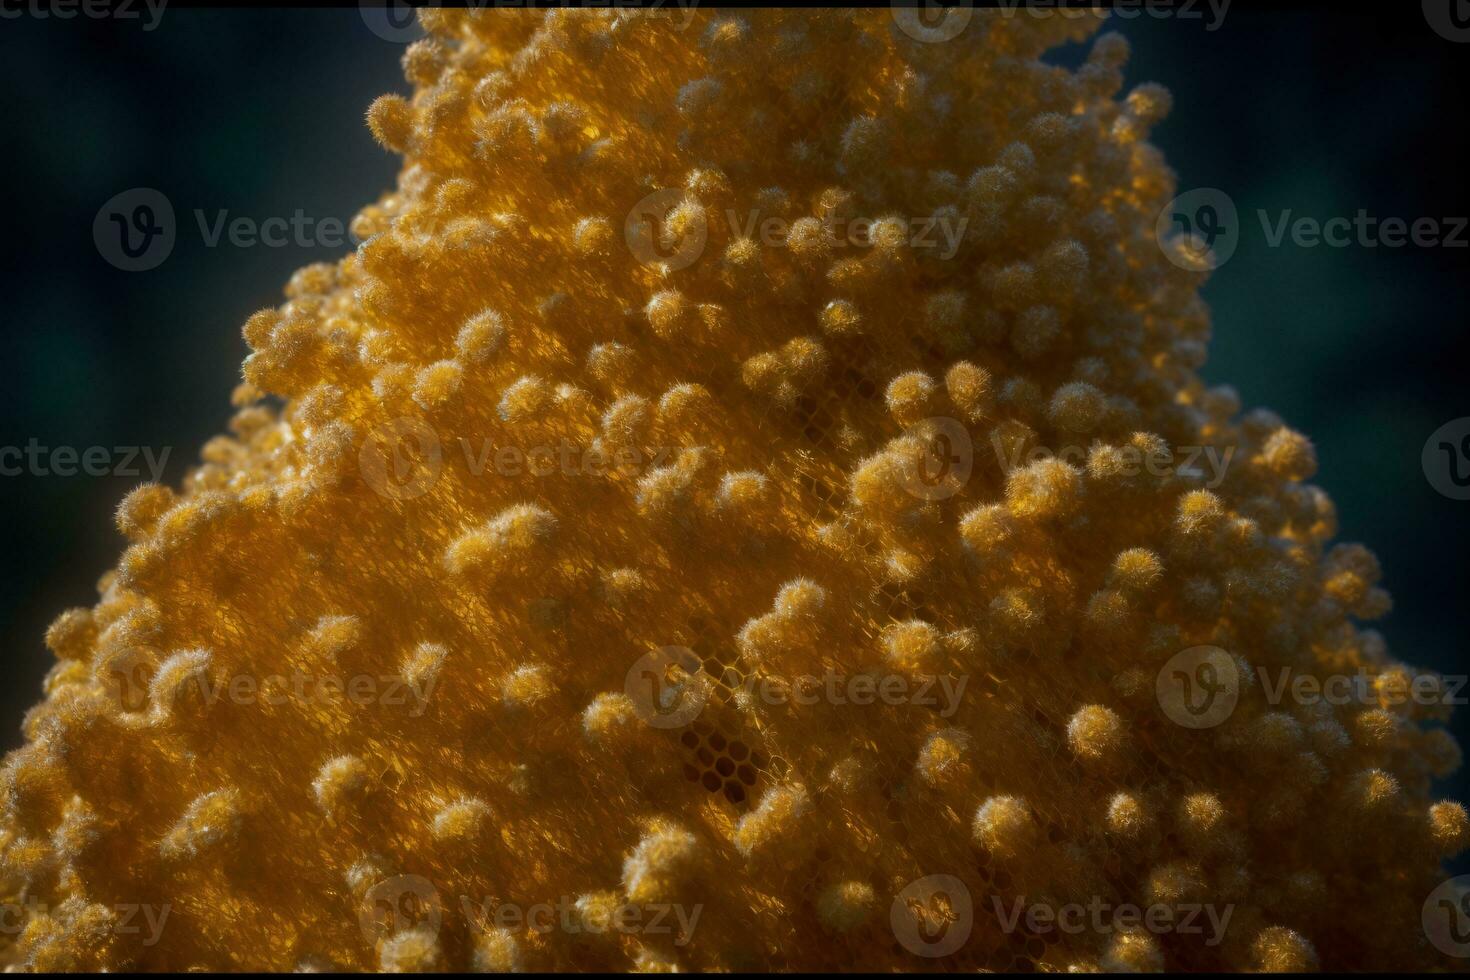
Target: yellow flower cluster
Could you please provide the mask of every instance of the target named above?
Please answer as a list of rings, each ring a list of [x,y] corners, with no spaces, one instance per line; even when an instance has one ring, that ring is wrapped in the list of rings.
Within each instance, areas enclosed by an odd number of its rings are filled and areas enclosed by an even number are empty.
[[[1154,225],[1176,182],[1146,135],[1170,105],[1154,84],[1119,97],[1128,45],[1090,13],[978,11],[958,38],[923,37],[889,11],[517,12],[422,10],[427,35],[402,58],[413,95],[378,98],[366,120],[380,143],[405,157],[397,188],[356,216],[356,253],[297,272],[280,307],[252,315],[237,414],[178,492],[145,484],[117,510],[128,547],[93,608],[66,611],[46,634],[58,662],[3,769],[0,868],[6,958],[39,969],[816,969],[821,968],[1276,969],[1442,966],[1420,925],[1421,906],[1470,832],[1460,805],[1432,802],[1430,783],[1460,762],[1440,704],[1392,695],[1419,682],[1361,622],[1389,609],[1371,553],[1339,543],[1308,439],[1198,378],[1210,327],[1187,246],[1166,254]],[[1224,936],[1139,928],[1044,930],[995,910],[1026,902],[1229,907]],[[1230,717],[1192,728],[1163,711],[1155,683],[1173,657],[1198,645],[1220,648],[1241,682]],[[1258,677],[1368,676],[1366,700],[1272,699]],[[1234,449],[1216,486],[1192,466],[1145,473],[1135,463],[1193,445]],[[1061,42],[1091,43],[1076,71],[1040,59]],[[904,939],[968,930],[944,960]],[[544,929],[501,913],[565,904]],[[1188,671],[1215,697],[1220,677]],[[945,875],[943,894],[909,887]],[[168,913],[153,931],[136,910]]]

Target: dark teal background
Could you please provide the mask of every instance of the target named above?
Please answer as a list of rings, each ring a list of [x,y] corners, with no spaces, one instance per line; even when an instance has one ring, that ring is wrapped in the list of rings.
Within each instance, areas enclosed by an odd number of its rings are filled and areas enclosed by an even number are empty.
[[[167,478],[174,483],[231,414],[227,399],[246,351],[238,329],[250,311],[279,302],[281,286],[300,264],[337,257],[339,249],[203,247],[192,209],[262,218],[295,213],[346,219],[391,183],[396,167],[360,123],[366,106],[380,92],[406,90],[396,63],[402,47],[371,34],[357,10],[209,11],[169,8],[151,34],[136,22],[6,20],[0,23],[0,127],[4,234],[0,236],[0,445],[172,446]],[[1308,11],[1269,12],[1237,0],[1215,32],[1199,21],[1142,18],[1114,23],[1134,44],[1128,84],[1156,79],[1174,91],[1175,113],[1153,133],[1186,188],[1217,186],[1232,196],[1244,222],[1239,250],[1204,289],[1216,322],[1207,379],[1234,384],[1247,407],[1268,405],[1315,440],[1321,461],[1319,480],[1339,505],[1343,539],[1367,542],[1380,556],[1396,609],[1381,625],[1395,654],[1410,663],[1463,674],[1470,506],[1436,495],[1420,472],[1420,448],[1436,426],[1470,412],[1464,381],[1467,250],[1267,247],[1254,213],[1258,207],[1324,219],[1365,209],[1381,218],[1467,215],[1465,100],[1469,49],[1433,34],[1415,3],[1384,4],[1376,17]],[[95,602],[94,582],[122,550],[111,510],[136,479],[0,476],[0,624],[5,628],[0,718],[6,745],[19,744],[18,722],[51,662],[41,634],[61,608]],[[104,200],[134,185],[164,190],[179,213],[179,240],[170,259],[153,271],[123,274],[101,260],[91,238],[92,219]],[[1452,725],[1464,742],[1469,731],[1464,713]],[[1458,777],[1445,793],[1468,797]]]

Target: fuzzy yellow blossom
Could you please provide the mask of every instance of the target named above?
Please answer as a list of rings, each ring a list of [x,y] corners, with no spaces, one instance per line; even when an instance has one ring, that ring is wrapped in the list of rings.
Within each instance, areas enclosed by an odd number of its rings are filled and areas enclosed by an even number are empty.
[[[373,101],[366,125],[403,163],[397,186],[355,217],[360,248],[294,275],[281,306],[251,315],[235,420],[177,491],[148,484],[126,496],[116,518],[128,545],[94,607],[62,612],[45,636],[58,661],[0,774],[0,881],[4,962],[41,969],[725,970],[920,969],[937,965],[894,939],[908,901],[965,940],[942,964],[959,969],[1411,969],[1446,965],[1420,930],[1420,905],[1470,838],[1465,809],[1430,792],[1461,760],[1438,706],[1397,698],[1414,680],[1365,622],[1389,609],[1371,553],[1340,544],[1309,439],[1198,377],[1211,327],[1196,273],[1172,262],[1153,232],[1177,185],[1147,133],[1171,108],[1157,84],[1122,91],[1123,38],[1103,33],[1075,71],[1042,61],[1047,48],[1093,37],[1098,12],[965,10],[964,31],[943,40],[899,11],[461,11],[429,8],[402,65],[411,90]],[[1028,895],[1232,906],[1224,937],[1123,930],[1010,934],[980,904]],[[1176,725],[1153,695],[1172,657],[1197,646],[1223,650],[1202,684],[1238,667],[1238,703],[1211,727]],[[1364,704],[1268,702],[1256,669],[1311,678],[1362,671],[1374,679]],[[1137,465],[1181,445],[1234,450],[1221,481]],[[566,899],[580,928],[533,929],[468,910]],[[587,932],[658,903],[698,919],[692,931]],[[873,693],[967,680],[944,709]],[[159,932],[118,927],[125,908],[170,909]],[[950,876],[944,897],[911,891],[932,875]],[[797,677],[872,682],[803,690]]]

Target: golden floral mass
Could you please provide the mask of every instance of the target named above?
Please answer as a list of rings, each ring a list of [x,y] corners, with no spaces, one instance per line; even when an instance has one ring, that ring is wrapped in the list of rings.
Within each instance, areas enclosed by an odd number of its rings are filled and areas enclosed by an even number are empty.
[[[1461,760],[1439,700],[1402,696],[1424,676],[1397,662],[1370,623],[1391,607],[1371,551],[1339,541],[1310,440],[1277,417],[1199,379],[1212,327],[1198,290],[1211,264],[1196,242],[1155,233],[1178,182],[1147,135],[1172,107],[1163,86],[1122,87],[1128,44],[1091,10],[1036,17],[978,9],[957,37],[942,39],[882,11],[420,11],[427,36],[405,49],[406,93],[382,95],[366,112],[372,135],[403,162],[396,187],[355,217],[356,251],[294,274],[281,306],[251,315],[235,415],[179,489],[144,483],[116,511],[127,546],[94,607],[63,611],[45,635],[57,662],[0,779],[0,888],[13,926],[0,933],[3,962],[38,970],[1004,970],[1401,969],[1451,966],[1420,926],[1422,906],[1470,835],[1465,809],[1431,791]],[[1017,906],[1200,909],[1215,929],[1042,929]],[[1366,676],[1366,695],[1345,704],[1270,697],[1277,674]],[[1221,466],[1139,467],[1215,446]],[[1041,59],[1069,41],[1088,46],[1075,71]],[[1229,687],[1229,716],[1203,719],[1197,705]]]

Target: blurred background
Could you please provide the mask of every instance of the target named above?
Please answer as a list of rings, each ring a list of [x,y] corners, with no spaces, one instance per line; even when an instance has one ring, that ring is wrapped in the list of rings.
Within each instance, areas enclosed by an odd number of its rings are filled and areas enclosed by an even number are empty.
[[[142,5],[134,21],[21,17],[0,21],[0,127],[6,138],[0,320],[0,446],[92,447],[149,447],[155,459],[169,449],[163,479],[175,485],[207,439],[224,428],[245,347],[238,330],[249,312],[276,303],[291,272],[306,262],[334,259],[350,244],[324,243],[207,247],[194,216],[303,219],[326,234],[392,183],[396,161],[374,144],[361,120],[369,101],[385,91],[405,91],[397,60],[413,30],[401,30],[379,10],[165,10],[155,27]],[[1159,80],[1174,92],[1175,109],[1153,136],[1180,177],[1180,189],[1217,187],[1233,198],[1241,223],[1237,250],[1204,289],[1216,327],[1206,379],[1235,385],[1246,407],[1269,406],[1317,442],[1321,483],[1338,503],[1342,540],[1367,542],[1379,555],[1396,608],[1380,625],[1398,658],[1449,673],[1467,672],[1463,602],[1470,589],[1470,504],[1437,494],[1421,470],[1420,451],[1435,428],[1470,413],[1463,379],[1467,249],[1268,246],[1255,212],[1312,217],[1445,218],[1470,214],[1465,187],[1470,161],[1460,99],[1470,78],[1470,43],[1454,43],[1431,30],[1418,3],[1381,6],[1375,15],[1256,9],[1239,0],[1220,19],[1200,0],[1200,19],[1114,16],[1112,24],[1133,42],[1128,84]],[[41,641],[46,626],[63,608],[95,602],[95,582],[123,549],[111,512],[142,476],[0,476],[0,619],[6,638],[0,696],[0,750],[21,744],[18,724],[53,660]],[[160,189],[176,209],[178,237],[165,261],[146,271],[122,272],[93,243],[93,217],[112,196],[139,186]],[[1445,794],[1469,799],[1463,774],[1445,787]],[[1452,727],[1466,744],[1470,713],[1463,709]],[[1076,62],[1081,52],[1061,50],[1055,59]]]

